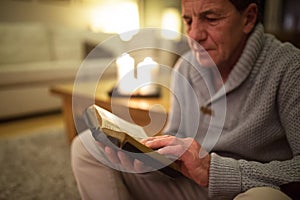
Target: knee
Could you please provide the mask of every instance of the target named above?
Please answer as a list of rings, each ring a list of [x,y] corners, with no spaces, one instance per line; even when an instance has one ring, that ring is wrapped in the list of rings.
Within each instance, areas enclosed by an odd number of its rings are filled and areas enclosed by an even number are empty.
[[[78,136],[77,136],[75,137],[74,138],[71,143],[71,156],[74,155],[76,155],[76,151],[79,151],[77,150],[81,142]]]
[[[279,190],[269,187],[258,187],[250,189],[249,190],[236,196],[234,199],[235,200],[254,200],[252,199],[259,200],[264,200],[268,199],[277,200],[291,200],[289,197]]]
[[[82,143],[81,139],[78,136],[74,138],[71,144],[71,165],[74,172],[78,167],[79,167],[83,165],[91,156],[85,148],[83,144]]]
[[[80,159],[81,157],[82,159],[82,155],[79,154],[82,154],[82,150],[81,152],[82,147],[81,147],[82,145],[80,140],[79,137],[75,137],[72,141],[71,146],[71,164],[73,169],[75,165],[76,166],[78,165],[75,163],[78,163]]]
[[[99,166],[104,167],[106,162],[106,158],[104,154],[99,150],[95,143],[93,138],[91,136],[90,132],[86,131],[88,132],[84,132],[80,133],[81,135],[74,138],[71,144],[71,165],[74,172],[79,171],[85,171],[87,167],[95,167],[93,166],[101,167]]]
[[[78,136],[77,136],[72,140],[71,147],[71,157],[72,157],[76,156],[75,157],[79,154],[77,153],[81,153],[80,149],[82,148],[81,145],[82,147],[82,143]]]

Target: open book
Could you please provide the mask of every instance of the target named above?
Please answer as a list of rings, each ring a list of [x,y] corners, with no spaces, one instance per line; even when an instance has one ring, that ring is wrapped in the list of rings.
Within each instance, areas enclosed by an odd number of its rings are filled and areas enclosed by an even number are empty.
[[[96,105],[92,105],[85,110],[84,114],[84,118],[87,125],[91,131],[95,139],[99,142],[105,143],[105,145],[115,145],[118,147],[130,152],[130,156],[134,155],[134,158],[138,159],[145,163],[145,164],[157,169],[170,176],[173,177],[179,176],[181,174],[177,165],[173,160],[163,155],[158,153],[154,150],[146,146],[139,142],[140,140],[148,137],[146,133],[142,127],[132,123],[126,121],[122,119],[110,112]],[[105,140],[107,137],[111,142],[108,144]]]

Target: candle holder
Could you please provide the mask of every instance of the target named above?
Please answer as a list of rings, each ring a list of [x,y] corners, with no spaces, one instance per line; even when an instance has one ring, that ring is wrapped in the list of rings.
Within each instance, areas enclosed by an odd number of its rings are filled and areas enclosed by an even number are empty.
[[[157,85],[151,85],[151,91],[150,91],[147,93],[141,90],[143,88],[140,88],[136,90],[131,94],[125,94],[119,91],[118,87],[115,87],[111,90],[108,93],[110,97],[124,97],[129,98],[127,97],[136,98],[157,98],[161,97],[161,87]],[[148,86],[143,86],[146,87]]]

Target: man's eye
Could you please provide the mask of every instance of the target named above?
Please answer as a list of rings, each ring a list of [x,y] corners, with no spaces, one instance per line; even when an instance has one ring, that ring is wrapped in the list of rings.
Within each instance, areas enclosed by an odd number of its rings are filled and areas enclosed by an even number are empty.
[[[213,26],[217,25],[220,21],[221,19],[222,18],[210,17],[205,17],[204,20],[205,21],[209,24]]]
[[[188,19],[186,19],[185,18],[184,23],[189,26],[192,24],[192,20]]]
[[[206,17],[205,20],[209,22],[214,22],[218,21],[218,18],[210,18]]]

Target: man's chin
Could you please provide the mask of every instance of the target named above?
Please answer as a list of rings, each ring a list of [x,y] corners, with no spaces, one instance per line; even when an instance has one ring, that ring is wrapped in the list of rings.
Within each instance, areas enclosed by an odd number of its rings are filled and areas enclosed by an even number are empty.
[[[209,53],[196,53],[196,59],[202,68],[203,67],[207,68],[209,67],[213,67],[217,66],[215,64],[208,54]]]

